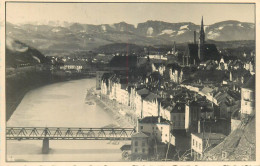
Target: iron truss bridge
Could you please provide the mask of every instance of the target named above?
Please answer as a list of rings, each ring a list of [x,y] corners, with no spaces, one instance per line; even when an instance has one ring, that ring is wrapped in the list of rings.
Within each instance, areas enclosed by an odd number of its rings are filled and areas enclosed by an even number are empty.
[[[133,128],[81,128],[51,127],[7,127],[6,130],[6,139],[9,140],[46,140],[44,139],[53,140],[130,140],[133,133],[135,133],[135,129]]]

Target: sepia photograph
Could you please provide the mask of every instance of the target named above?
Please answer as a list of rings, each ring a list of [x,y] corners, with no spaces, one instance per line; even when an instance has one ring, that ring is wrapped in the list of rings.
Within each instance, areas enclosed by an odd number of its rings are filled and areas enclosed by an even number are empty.
[[[4,85],[1,84],[1,93],[5,92],[1,104],[2,131],[1,141],[4,145],[1,151],[1,160],[8,164],[24,164],[59,162],[109,162],[117,162],[121,163],[140,162],[144,164],[148,162],[160,162],[160,164],[214,162],[257,162],[256,147],[256,8],[256,2],[243,3],[239,2],[139,2],[88,2],[66,1],[62,2],[48,1],[5,1],[5,20],[1,24],[5,30],[3,42],[4,53],[1,58]]]

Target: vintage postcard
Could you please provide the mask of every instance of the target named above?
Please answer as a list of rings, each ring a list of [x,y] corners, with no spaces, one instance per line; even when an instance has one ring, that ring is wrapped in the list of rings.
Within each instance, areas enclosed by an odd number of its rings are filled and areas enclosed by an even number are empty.
[[[259,64],[257,60],[257,29],[260,23],[258,15],[259,2],[255,1],[206,1],[202,2],[180,1],[130,1],[126,2],[90,1],[10,1],[1,2],[1,47],[1,155],[1,165],[162,165],[206,165],[210,164],[223,165],[259,165],[259,149],[257,145],[257,132],[258,124],[256,75]]]

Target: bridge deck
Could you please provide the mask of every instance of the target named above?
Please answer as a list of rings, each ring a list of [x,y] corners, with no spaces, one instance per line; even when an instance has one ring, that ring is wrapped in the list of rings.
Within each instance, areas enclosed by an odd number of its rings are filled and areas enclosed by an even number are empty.
[[[46,128],[42,127],[7,127],[6,130],[6,139],[9,140],[42,140],[46,138],[50,140],[129,140],[131,139],[131,135],[135,132],[135,128],[80,128],[50,127]]]

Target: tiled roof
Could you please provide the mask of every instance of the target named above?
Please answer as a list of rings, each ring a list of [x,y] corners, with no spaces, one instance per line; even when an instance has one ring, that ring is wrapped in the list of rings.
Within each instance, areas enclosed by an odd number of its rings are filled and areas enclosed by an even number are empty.
[[[256,90],[255,89],[255,75],[251,76],[251,78],[244,84],[243,88],[248,89]]]
[[[148,136],[142,132],[139,132],[134,134],[130,137],[135,138],[148,138]]]
[[[203,133],[191,133],[194,135],[202,139],[204,136],[204,139],[216,140],[219,139],[225,139],[226,137],[224,134],[220,133],[213,133],[203,132],[205,133],[201,132]]]
[[[144,88],[143,88],[139,90],[137,90],[137,94],[142,95],[149,94],[150,91],[148,89]]]
[[[204,53],[205,57],[204,60],[218,60],[220,59],[218,50],[217,49],[215,44],[204,44],[205,51]],[[199,61],[198,54],[198,44],[188,44],[187,48],[188,54],[198,62]]]
[[[214,90],[212,88],[204,87],[202,90],[202,92],[205,94],[210,93]]]
[[[126,68],[128,67],[135,66],[137,62],[137,57],[135,56],[114,56],[109,63],[110,66],[113,67],[126,67]]]
[[[146,116],[148,117],[144,117],[144,118],[139,120],[139,123],[150,123],[154,124],[158,123],[158,117],[156,116]],[[168,123],[169,125],[169,121],[165,119],[160,116],[160,123]]]
[[[145,99],[143,100],[152,101],[156,99],[161,97],[151,92],[144,98]]]

